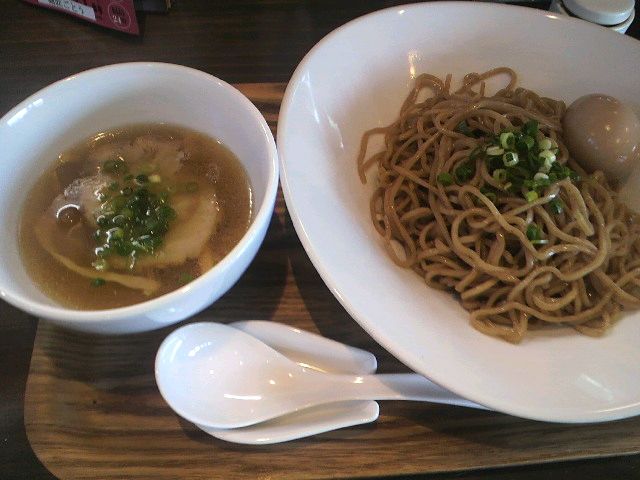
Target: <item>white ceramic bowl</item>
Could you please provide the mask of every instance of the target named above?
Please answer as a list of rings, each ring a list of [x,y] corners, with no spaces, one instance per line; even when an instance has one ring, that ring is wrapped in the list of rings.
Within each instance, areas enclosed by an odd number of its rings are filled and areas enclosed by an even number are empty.
[[[518,346],[479,333],[470,326],[468,314],[449,294],[428,288],[414,272],[398,268],[388,257],[370,220],[368,203],[374,185],[373,176],[365,187],[357,177],[355,161],[364,130],[392,123],[417,74],[429,72],[443,76],[450,72],[458,82],[466,72],[480,72],[502,65],[512,66],[521,76],[522,84],[543,94],[570,102],[581,95],[594,92],[610,93],[638,110],[640,87],[636,71],[640,62],[640,42],[577,19],[527,8],[476,2],[436,2],[391,8],[355,20],[326,36],[302,61],[288,85],[280,113],[278,136],[284,194],[294,225],[308,253],[325,282],[351,315],[380,343],[411,368],[464,397],[497,410],[528,418],[567,422],[602,421],[640,414],[640,313],[630,312],[603,338],[593,339],[566,329],[531,334]]]
[[[113,65],[86,71],[57,82],[33,95],[7,113],[0,121],[0,144],[2,148],[0,186],[0,298],[31,314],[77,330],[102,333],[126,333],[155,329],[180,321],[210,305],[235,283],[254,257],[265,235],[273,210],[278,182],[277,154],[274,139],[264,118],[252,103],[234,87],[206,73],[182,66],[157,63],[130,63]],[[165,122],[191,128],[219,139],[235,153],[247,171],[253,188],[254,214],[250,227],[236,247],[218,264],[208,272],[182,288],[158,298],[128,307],[98,311],[81,311],[62,308],[38,290],[23,267],[18,248],[18,220],[25,197],[40,173],[51,165],[59,153],[99,130],[140,122]]]

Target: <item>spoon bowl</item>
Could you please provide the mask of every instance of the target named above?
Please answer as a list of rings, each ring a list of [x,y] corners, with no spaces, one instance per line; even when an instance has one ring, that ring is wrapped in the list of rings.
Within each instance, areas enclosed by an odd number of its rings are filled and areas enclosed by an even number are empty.
[[[312,376],[321,374],[291,361],[261,341],[237,329],[217,323],[193,323],[177,330],[167,337],[159,349],[156,360],[156,378],[161,394],[178,414],[196,424],[218,428],[237,428],[268,420],[284,414],[299,411],[311,405],[306,402],[301,403],[291,393],[300,391],[306,387],[313,388],[305,372]]]

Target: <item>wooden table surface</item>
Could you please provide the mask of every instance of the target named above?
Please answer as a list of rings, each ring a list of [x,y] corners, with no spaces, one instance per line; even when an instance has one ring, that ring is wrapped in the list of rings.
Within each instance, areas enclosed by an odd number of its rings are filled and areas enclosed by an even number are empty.
[[[0,0],[0,115],[37,90],[68,75],[96,66],[120,62],[145,60],[178,63],[203,70],[230,82],[286,82],[303,55],[322,37],[336,27],[364,13],[406,2],[385,0],[334,0],[330,1],[242,0],[225,1],[199,0],[179,0],[169,15],[148,15],[141,18],[143,36],[133,37],[102,29],[60,14],[40,9],[16,0]],[[25,386],[37,323],[36,319],[17,310],[0,300],[0,478],[44,479],[53,477],[38,460],[31,449],[25,432],[23,410]],[[640,478],[640,456],[535,465],[490,471],[432,475],[423,478],[498,479],[561,479]],[[636,20],[627,34],[640,39],[640,21]]]

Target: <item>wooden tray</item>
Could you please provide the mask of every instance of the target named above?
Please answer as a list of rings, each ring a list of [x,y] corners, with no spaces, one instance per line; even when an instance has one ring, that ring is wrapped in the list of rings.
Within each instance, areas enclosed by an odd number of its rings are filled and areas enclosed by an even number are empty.
[[[71,333],[41,322],[36,336],[25,398],[25,421],[28,438],[37,456],[50,471],[61,478],[153,478],[157,479],[192,478],[292,478],[332,478],[462,470],[626,454],[640,452],[640,418],[605,424],[574,426],[540,423],[483,411],[408,402],[382,402],[380,419],[374,424],[350,428],[284,444],[258,447],[229,444],[212,438],[176,416],[163,401],[155,385],[153,370],[154,355],[162,339],[175,327],[133,336],[105,337]],[[373,352],[379,358],[380,372],[400,372],[408,369],[383,350],[347,314],[320,279],[297,238],[280,193],[267,238],[256,259],[236,286],[198,318],[227,322],[245,319],[268,319],[300,327]],[[280,84],[245,84],[238,87],[256,103],[274,129],[284,85]]]

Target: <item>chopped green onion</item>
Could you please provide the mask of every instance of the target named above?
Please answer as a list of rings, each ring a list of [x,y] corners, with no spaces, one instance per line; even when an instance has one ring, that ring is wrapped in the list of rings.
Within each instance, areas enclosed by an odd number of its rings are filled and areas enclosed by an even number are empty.
[[[458,183],[463,183],[471,179],[475,173],[475,167],[472,163],[468,162],[461,165],[455,169],[454,174],[455,178]]]
[[[511,131],[505,130],[493,135],[487,135],[487,143],[470,151],[468,165],[461,170],[457,169],[452,172],[456,182],[461,183],[475,174],[475,165],[474,160],[480,155],[485,154],[483,158],[488,173],[492,176],[496,183],[492,183],[496,191],[504,190],[519,195],[531,202],[536,200],[542,195],[543,189],[555,183],[568,177],[576,183],[580,177],[571,169],[558,163],[558,143],[555,139],[546,136],[539,128],[537,120],[528,120],[519,130]]]
[[[463,120],[456,126],[455,131],[464,135],[468,137],[474,138],[478,138],[483,136],[486,134],[482,130],[478,129],[471,130],[467,122]]]
[[[510,151],[505,153],[504,154],[502,158],[503,162],[506,167],[510,167],[515,166],[518,162],[518,154],[515,152]]]
[[[169,193],[166,187],[162,185],[160,176],[156,174],[150,175],[156,182],[152,182],[146,174],[141,173],[135,176],[128,174],[118,185],[119,191],[100,206],[96,216],[98,227],[94,233],[96,243],[95,254],[98,257],[92,265],[99,271],[109,266],[104,258],[114,255],[128,257],[131,269],[135,263],[137,254],[152,254],[160,246],[172,220],[176,217],[176,213],[169,204]],[[195,181],[185,184],[185,188],[192,191],[199,186]],[[150,182],[154,183],[153,187],[145,188]]]
[[[533,223],[530,223],[527,227],[526,234],[527,238],[532,241],[535,240],[539,240],[542,238],[540,229],[537,224]]]
[[[156,174],[153,174],[148,177],[150,183],[159,183],[161,182],[161,178],[160,175]]]
[[[561,214],[563,211],[564,206],[562,200],[555,198],[548,203],[550,210],[555,214]]]
[[[569,171],[568,175],[572,182],[579,182],[581,179],[580,175],[576,172],[572,170],[567,167],[567,168]]]
[[[502,184],[502,183],[506,182],[507,178],[507,171],[504,169],[495,169],[492,175],[494,179],[498,182]]]
[[[499,137],[501,146],[505,149],[513,149],[515,145],[516,139],[515,135],[511,132],[502,132]]]
[[[114,227],[116,228],[109,229],[107,232],[107,238],[109,239],[113,238],[114,239],[122,239],[124,236],[124,231],[123,229],[119,227]]]
[[[550,139],[546,137],[544,138],[538,142],[538,147],[539,147],[541,151],[550,150],[551,150],[552,146],[552,144],[551,139]]]
[[[524,143],[528,151],[529,150],[535,145],[535,141],[533,137],[526,135],[525,135],[522,140]]]
[[[103,163],[102,167],[105,172],[110,173],[117,175],[122,174],[120,173],[125,173],[128,168],[126,162],[121,157],[117,157],[119,158],[113,160],[109,160]]]
[[[141,185],[142,184],[148,183],[149,179],[147,175],[143,174],[140,174],[135,177],[136,184],[137,183]]]
[[[114,216],[111,221],[114,225],[116,225],[120,227],[124,225],[125,224],[127,219],[124,215],[120,214]]]
[[[539,124],[536,120],[530,120],[525,123],[522,128],[522,132],[526,135],[527,135],[531,137],[536,137],[538,132],[538,128]]]
[[[472,136],[471,130],[466,122],[467,121],[462,121],[456,126],[455,131],[458,131],[457,132],[467,136]]]
[[[575,175],[578,175],[574,171],[565,165],[561,165],[555,162],[551,166],[551,170],[550,177],[553,175],[559,180],[569,177],[573,180]]]
[[[497,199],[497,193],[492,190],[486,187],[480,187],[480,192],[484,195],[493,203],[495,203]]]
[[[538,158],[544,161],[540,171],[547,173],[550,171],[552,165],[556,160],[556,155],[549,150],[544,150],[539,153]]]
[[[91,281],[91,285],[95,287],[99,287],[105,285],[106,281],[102,278],[95,278]]]
[[[445,172],[441,173],[437,176],[437,181],[442,185],[446,187],[452,185],[454,182],[453,176],[449,173]]]
[[[504,149],[498,146],[491,146],[486,149],[486,151],[487,155],[492,156],[500,156],[504,153]]]

